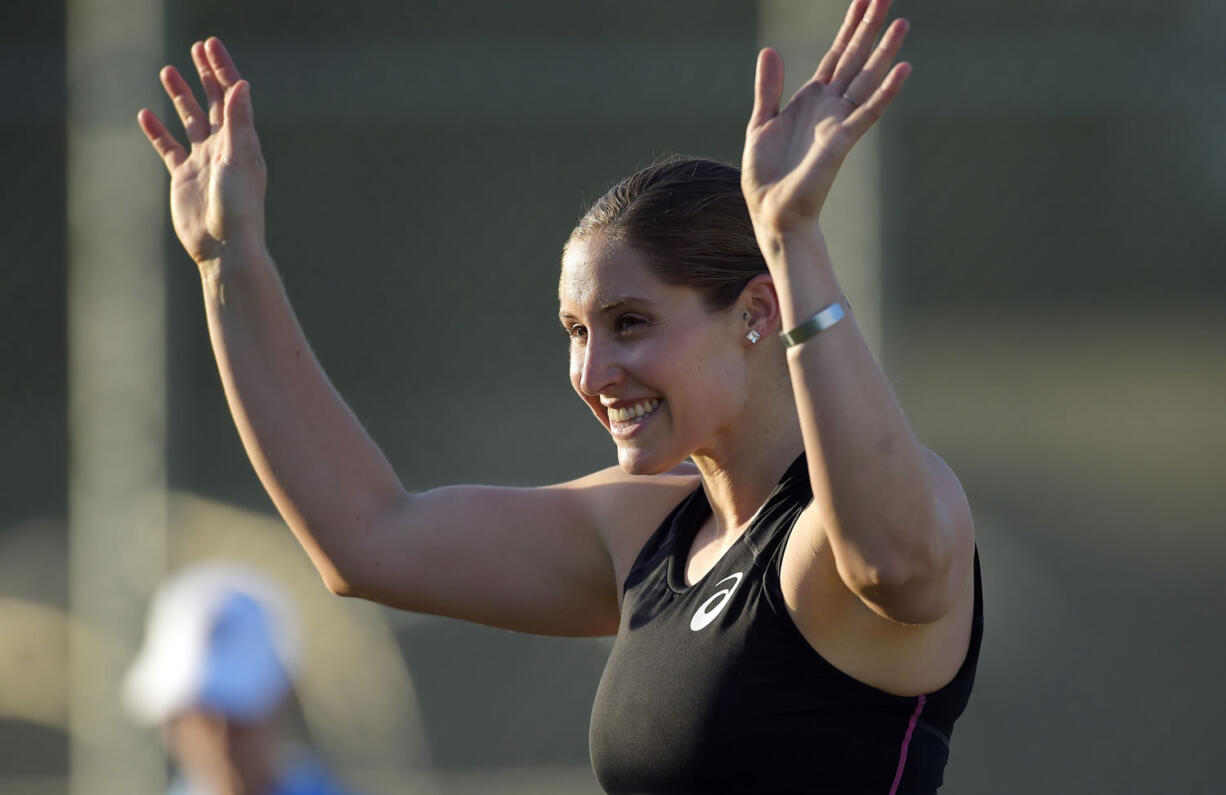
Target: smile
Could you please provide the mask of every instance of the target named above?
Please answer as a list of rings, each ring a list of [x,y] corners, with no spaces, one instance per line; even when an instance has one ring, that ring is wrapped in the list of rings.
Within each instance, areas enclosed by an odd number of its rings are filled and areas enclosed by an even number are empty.
[[[661,404],[661,398],[650,398],[622,407],[611,407],[607,408],[610,423],[633,423],[655,412]]]

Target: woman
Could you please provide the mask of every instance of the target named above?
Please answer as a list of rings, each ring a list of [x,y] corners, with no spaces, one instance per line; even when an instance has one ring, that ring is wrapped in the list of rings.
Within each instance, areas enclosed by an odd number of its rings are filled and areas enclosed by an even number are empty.
[[[771,49],[760,53],[742,171],[697,160],[662,164],[625,180],[585,216],[565,246],[559,287],[560,319],[570,338],[571,384],[616,441],[620,465],[564,484],[532,489],[459,486],[410,495],[321,371],[293,315],[263,239],[264,166],[253,125],[249,88],[216,38],[191,48],[208,105],[201,109],[181,75],[168,66],[161,77],[185,127],[190,153],[145,109],[138,121],[170,171],[173,226],[201,272],[213,349],[242,440],[267,490],[333,592],[532,633],[617,636],[593,712],[591,743],[597,777],[609,792],[930,792],[940,785],[952,724],[967,702],[978,651],[981,618],[971,516],[962,488],[946,464],[918,444],[844,302],[818,225],[820,210],[843,158],[900,91],[911,67],[893,63],[908,26],[902,19],[884,28],[889,0],[854,0],[832,47],[809,82],[781,110],[782,62]]]

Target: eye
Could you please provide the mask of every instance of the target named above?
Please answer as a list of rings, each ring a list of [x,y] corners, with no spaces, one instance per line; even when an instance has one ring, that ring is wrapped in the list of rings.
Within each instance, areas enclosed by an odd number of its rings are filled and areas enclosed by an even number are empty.
[[[617,317],[614,326],[616,333],[622,333],[631,332],[647,324],[646,319],[637,315],[625,314]]]
[[[587,333],[586,327],[580,324],[574,323],[569,325],[564,326],[564,331],[571,340],[580,342],[586,339]]]

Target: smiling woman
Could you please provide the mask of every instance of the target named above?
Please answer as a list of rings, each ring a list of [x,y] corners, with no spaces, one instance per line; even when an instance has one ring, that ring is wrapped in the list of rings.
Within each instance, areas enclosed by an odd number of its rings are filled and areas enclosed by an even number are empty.
[[[749,375],[742,369],[751,365],[770,367],[770,357],[731,357],[726,354],[745,343],[744,319],[727,308],[713,312],[704,293],[687,286],[660,281],[650,261],[631,242],[612,243],[612,235],[602,229],[572,239],[564,257],[559,291],[562,321],[570,336],[570,371],[573,388],[610,431],[617,445],[621,469],[633,475],[662,473],[701,449],[714,427],[736,425],[743,414]],[[781,353],[775,357],[777,370],[786,367]]]
[[[571,339],[571,379],[575,389],[617,440],[621,467],[632,474],[658,474],[690,455],[710,424],[736,423],[743,412],[745,395],[733,387],[757,380],[729,370],[739,363],[723,354],[739,348],[754,329],[746,309],[736,313],[732,305],[766,288],[767,267],[756,242],[740,185],[740,172],[731,166],[706,160],[674,159],[637,172],[612,188],[585,214],[565,245],[559,287],[560,317]],[[776,371],[786,392],[786,364],[781,354],[740,361]],[[669,428],[675,443],[663,446],[663,424]],[[750,287],[750,280],[763,275],[763,283]],[[659,391],[670,381],[670,396]],[[716,419],[714,413],[722,409],[728,416]]]
[[[619,464],[563,484],[525,489],[459,485],[411,495],[322,372],[292,312],[264,239],[265,174],[248,87],[218,39],[192,46],[207,110],[172,67],[161,73],[192,148],[186,150],[148,110],[138,116],[142,128],[171,173],[171,209],[177,235],[200,269],[213,348],[236,425],[260,479],[332,591],[393,605],[518,630],[561,635],[617,634],[592,715],[591,744],[596,775],[609,792],[933,792],[941,783],[952,725],[967,703],[978,656],[982,611],[971,515],[958,480],[941,459],[918,444],[844,300],[818,224],[822,205],[845,156],[897,95],[911,68],[894,62],[908,25],[900,19],[886,27],[888,0],[854,0],[833,44],[806,85],[781,109],[782,62],[771,49],[761,52],[742,167],[679,159],[651,166],[617,185],[583,218],[565,246],[559,283],[560,320],[569,337],[571,385],[616,442]]]

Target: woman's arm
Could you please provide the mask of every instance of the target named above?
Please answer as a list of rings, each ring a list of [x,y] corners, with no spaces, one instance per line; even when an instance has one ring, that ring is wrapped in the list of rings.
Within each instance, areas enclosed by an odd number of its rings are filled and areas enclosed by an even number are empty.
[[[972,562],[973,531],[964,495],[953,474],[938,457],[921,447],[858,329],[837,281],[818,222],[820,212],[840,165],[855,142],[873,125],[898,93],[911,70],[907,63],[892,65],[908,26],[897,19],[873,47],[885,21],[890,0],[854,0],[836,40],[813,77],[780,112],[783,71],[779,55],[767,49],[759,56],[753,113],[748,127],[743,170],[743,185],[757,236],[779,296],[783,329],[791,330],[836,302],[849,312],[842,321],[787,351],[818,514],[830,543],[839,576],[865,603],[884,616],[906,623],[928,623],[940,619],[964,596]]]
[[[401,607],[549,634],[600,634],[615,631],[618,618],[617,578],[607,540],[619,530],[600,525],[602,504],[624,488],[644,488],[612,473],[600,473],[570,484],[542,489],[451,488],[410,496],[383,455],[328,380],[305,339],[264,243],[264,165],[254,127],[249,88],[218,39],[191,48],[207,101],[207,111],[199,105],[181,75],[168,66],[161,77],[183,123],[191,150],[184,149],[148,109],[140,112],[139,123],[171,173],[172,220],[178,237],[199,266],[212,344],[231,411],[248,454],[265,488],[332,591],[371,598]]]

